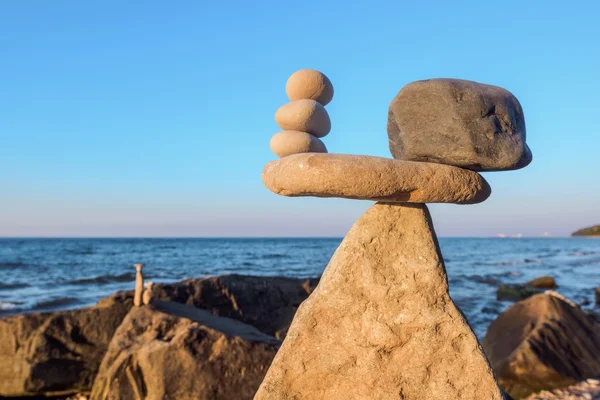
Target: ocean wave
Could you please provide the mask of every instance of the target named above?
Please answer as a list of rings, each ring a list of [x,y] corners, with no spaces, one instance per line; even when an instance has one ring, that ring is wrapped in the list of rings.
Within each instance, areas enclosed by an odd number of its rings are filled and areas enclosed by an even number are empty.
[[[261,257],[261,258],[266,259],[273,259],[288,258],[289,256],[285,254],[279,254],[276,253],[272,254],[266,254]]]
[[[96,284],[102,285],[116,282],[126,282],[135,280],[135,273],[130,272],[117,275],[108,274],[106,275],[102,275],[90,278],[83,278],[69,281],[67,284],[77,285]]]
[[[569,254],[569,256],[580,257],[578,256],[583,256],[596,255],[600,254],[600,251],[577,251],[579,252],[574,252]]]
[[[72,297],[60,297],[62,298],[50,299],[52,300],[38,302],[31,308],[32,310],[49,309],[53,309],[55,308],[79,303],[79,299]]]
[[[0,268],[6,267],[7,268],[12,268],[23,267],[27,265],[23,262],[17,261],[19,262],[11,262],[5,261],[7,262],[1,262],[0,260]]]
[[[506,266],[513,265],[527,264],[534,263],[542,263],[542,260],[538,258],[533,259],[529,259],[525,258],[527,259],[512,260],[508,261],[503,261],[491,263],[486,264],[489,265]]]
[[[26,283],[1,283],[0,281],[0,290],[15,289],[19,289],[27,287],[31,286],[30,285]]]
[[[17,308],[18,306],[18,304],[9,302],[6,302],[0,301],[0,310],[13,310]]]

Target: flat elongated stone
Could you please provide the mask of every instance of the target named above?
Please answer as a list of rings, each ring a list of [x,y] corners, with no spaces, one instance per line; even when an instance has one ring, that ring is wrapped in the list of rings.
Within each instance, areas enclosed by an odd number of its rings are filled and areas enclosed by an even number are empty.
[[[454,79],[432,79],[410,83],[403,88],[389,106],[387,131],[389,138],[389,147],[394,158],[413,161],[434,162],[462,167],[478,171],[495,170],[511,170],[525,167],[532,161],[532,154],[526,143],[526,129],[522,107],[516,98],[508,91],[499,87],[469,81]]]
[[[503,396],[479,343],[461,312],[449,296],[446,272],[429,213],[425,205],[395,205],[378,203],[369,209],[354,225],[336,251],[315,290],[300,306],[285,339],[257,393],[254,400],[352,400],[356,399],[453,400],[501,400]]]
[[[303,153],[291,155],[265,165],[262,176],[263,183],[272,191],[277,194],[294,197],[299,196],[336,197],[365,200],[418,203],[448,203],[469,204],[482,202],[488,198],[491,193],[491,188],[484,178],[475,172],[441,164],[410,162],[377,157],[356,155]]]

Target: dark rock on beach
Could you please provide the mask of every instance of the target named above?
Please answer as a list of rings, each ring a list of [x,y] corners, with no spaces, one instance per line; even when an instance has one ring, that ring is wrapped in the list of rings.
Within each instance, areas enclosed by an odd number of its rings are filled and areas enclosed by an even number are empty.
[[[133,304],[133,291],[123,291],[101,300],[93,307],[48,313],[26,314],[0,319],[0,396],[55,395],[89,391],[112,336]],[[280,339],[284,337],[298,306],[316,287],[318,279],[303,279],[233,275],[188,280],[173,284],[157,284],[153,286],[153,298],[157,300],[170,301],[205,309],[214,315],[226,317],[251,325],[263,333]]]
[[[206,278],[185,280],[175,284],[153,284],[152,299],[176,302],[193,306],[211,311],[215,315],[231,318],[254,326],[264,333],[283,339],[300,303],[312,292],[318,283],[319,278],[304,279],[277,277],[266,277],[237,275],[233,274]],[[128,298],[134,296],[132,291],[115,293],[114,298]]]
[[[108,299],[98,306],[74,310],[20,315],[0,319],[0,392],[0,396],[56,395],[90,390],[103,356],[114,333],[132,305],[132,301],[127,298],[118,300]]]
[[[171,302],[158,301],[149,306],[134,308],[127,316],[113,337],[93,387],[91,400],[148,398],[155,399],[197,399],[216,400],[237,399],[241,400],[252,399],[281,343],[277,340],[261,332],[254,327],[229,318],[216,317],[206,310]]]
[[[482,344],[501,386],[515,398],[522,398],[539,391],[568,386],[583,380],[600,376],[600,326],[573,303],[554,292],[535,295],[510,307],[491,324]]]
[[[469,81],[454,79],[432,79],[410,83],[402,88],[389,107],[387,128],[391,153],[396,159],[447,164],[478,171],[511,170],[523,168],[531,162],[532,154],[526,143],[526,127],[522,108],[518,100],[508,91],[499,87]]]

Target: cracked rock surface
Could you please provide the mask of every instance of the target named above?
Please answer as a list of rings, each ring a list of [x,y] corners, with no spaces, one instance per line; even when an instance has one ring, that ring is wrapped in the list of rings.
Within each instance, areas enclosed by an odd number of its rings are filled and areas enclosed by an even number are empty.
[[[461,312],[449,296],[446,272],[426,205],[398,205],[378,203],[369,209],[353,226],[332,258],[317,287],[308,299],[301,304],[285,339],[256,395],[256,400],[275,399],[279,400],[326,399],[330,400],[373,399],[435,400],[478,399],[501,400],[503,395],[495,380],[491,369],[476,338]]]

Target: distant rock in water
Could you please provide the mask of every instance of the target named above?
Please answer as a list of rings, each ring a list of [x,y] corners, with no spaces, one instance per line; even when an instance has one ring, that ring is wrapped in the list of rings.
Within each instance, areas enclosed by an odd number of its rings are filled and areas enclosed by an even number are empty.
[[[574,232],[573,232],[571,236],[600,236],[600,225],[594,225],[594,226],[583,228]]]
[[[550,276],[543,276],[538,278],[537,278],[530,281],[525,284],[527,286],[535,288],[544,289],[553,289],[558,287],[554,278]]]
[[[541,292],[545,289],[553,289],[558,287],[554,278],[549,276],[543,276],[532,280],[524,284],[503,284],[498,287],[497,292],[497,299],[504,301],[516,301],[523,300]]]
[[[600,376],[600,326],[594,320],[568,300],[557,294],[541,293],[519,302],[510,307],[491,324],[482,344],[500,384],[509,394],[518,399],[540,391],[567,386],[583,380]]]

